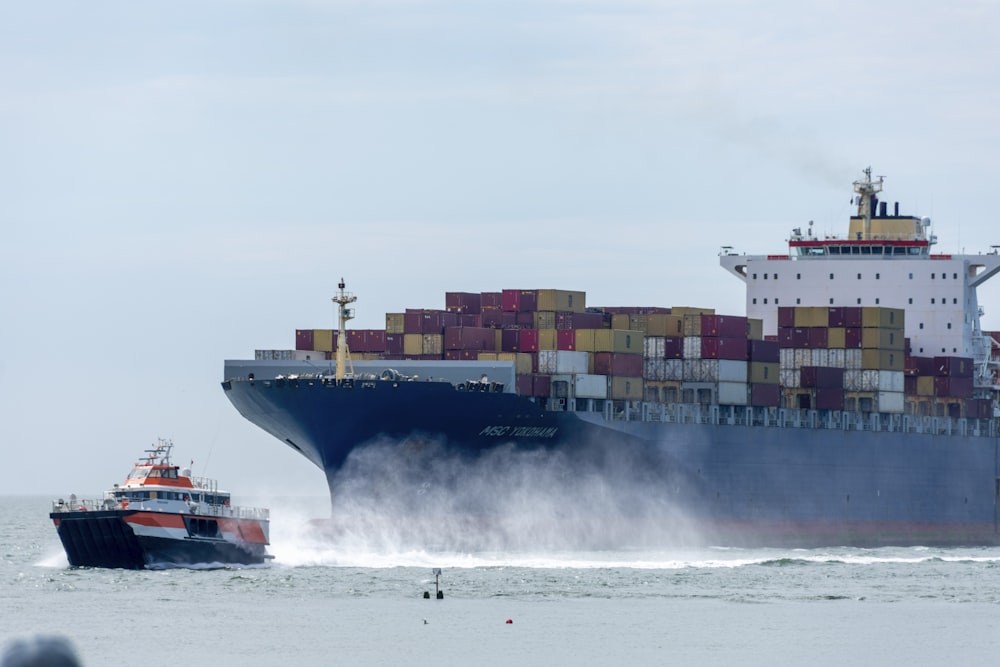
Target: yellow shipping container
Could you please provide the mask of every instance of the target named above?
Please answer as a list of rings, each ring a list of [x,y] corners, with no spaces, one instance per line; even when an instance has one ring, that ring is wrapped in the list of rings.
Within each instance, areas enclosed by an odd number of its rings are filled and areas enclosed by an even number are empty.
[[[627,400],[642,400],[643,396],[643,379],[640,377],[628,377],[612,376],[609,383],[610,399]]]
[[[422,334],[422,354],[427,355],[439,355],[443,354],[443,334]]]
[[[623,327],[626,329],[643,332],[645,334],[648,328],[648,315],[642,314],[633,314],[629,316],[629,323],[627,327]]]
[[[630,316],[627,314],[613,314],[611,320],[611,328],[625,330],[630,328]]]
[[[421,355],[423,348],[423,334],[404,334],[403,342],[404,340],[403,350],[405,356],[412,356]]]
[[[534,328],[540,330],[554,330],[556,327],[556,313],[552,311],[537,311],[533,314],[534,324]]]
[[[313,331],[313,350],[331,352],[335,351],[333,345],[333,330],[327,329],[317,329]]]
[[[862,349],[875,349],[900,351],[904,349],[904,335],[902,329],[875,328],[864,328],[862,331]]]
[[[576,338],[575,345],[577,351],[584,351],[591,352],[595,351],[595,333],[603,330],[591,329],[578,329],[576,332]]]
[[[498,354],[494,352],[481,352],[477,355],[477,359],[481,361],[496,361],[498,357]]]
[[[684,336],[701,336],[701,314],[686,314],[683,316],[684,328]]]
[[[710,308],[686,307],[676,306],[671,308],[671,314],[683,317],[687,315],[715,314],[715,310]]]
[[[404,313],[386,313],[385,318],[385,326],[387,334],[400,334],[404,333],[404,325],[405,317]]]
[[[641,331],[623,330],[605,330],[594,330],[594,341],[593,352],[644,353],[644,335]],[[578,333],[577,349],[580,350]]]
[[[903,351],[876,349],[862,349],[862,370],[879,370],[904,371],[904,356]]]
[[[925,396],[929,397],[934,395],[935,384],[935,380],[934,376],[918,376],[916,382],[917,388],[916,392],[918,396]]]
[[[585,292],[553,289],[540,289],[537,293],[537,309],[541,311],[554,311],[585,312],[586,304],[586,296]]]
[[[515,373],[519,375],[530,374],[533,372],[533,361],[531,353],[497,353],[497,361],[513,361],[515,366]]]
[[[862,326],[865,328],[890,328],[902,331],[904,328],[904,311],[901,309],[873,306],[875,307],[862,307]]]
[[[540,329],[538,333],[538,350],[558,350],[557,344],[558,332],[554,329]]]
[[[780,367],[780,363],[762,362],[751,362],[749,370],[749,382],[755,384],[779,384]]]
[[[669,314],[650,314],[647,318],[647,327],[646,334],[652,336],[683,336],[683,317],[679,315]]]
[[[748,318],[747,333],[747,338],[750,340],[763,340],[763,319]]]
[[[828,339],[827,348],[832,349],[842,349],[846,348],[846,328],[842,327],[830,327],[828,330]]]
[[[794,317],[795,327],[799,328],[814,327],[827,327],[829,324],[829,316],[827,307],[797,306],[794,309]]]

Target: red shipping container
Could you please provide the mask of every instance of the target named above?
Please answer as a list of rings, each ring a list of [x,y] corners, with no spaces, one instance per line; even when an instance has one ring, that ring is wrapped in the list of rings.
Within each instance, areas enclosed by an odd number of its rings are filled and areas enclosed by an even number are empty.
[[[535,323],[534,313],[530,312],[517,312],[515,316],[516,325],[521,328],[532,328]]]
[[[502,292],[502,310],[510,312],[534,312],[537,308],[537,290],[504,289]]]
[[[386,334],[385,341],[385,353],[392,355],[402,355],[404,352],[404,334]]]
[[[601,375],[610,375],[628,377],[642,377],[643,365],[643,359],[642,354],[601,352],[593,354],[594,364],[594,374]]]
[[[906,395],[912,396],[917,394],[918,384],[916,375],[905,375],[904,378],[904,391]]]
[[[547,375],[540,375],[536,374],[532,376],[533,380],[533,391],[535,396],[546,397],[551,396],[551,376]]]
[[[993,415],[992,402],[988,399],[966,399],[966,417],[972,419],[990,419]]]
[[[444,355],[444,359],[454,361],[478,360],[479,350],[455,349],[445,350]]]
[[[453,312],[475,314],[481,313],[481,293],[446,292],[445,299],[446,309]]]
[[[501,352],[516,352],[520,351],[520,330],[516,329],[504,329],[501,333]]]
[[[845,329],[845,348],[850,349],[860,349],[862,341],[862,329],[859,327],[851,327]]]
[[[841,307],[828,307],[828,326],[838,328],[847,326],[846,321],[845,308]]]
[[[482,314],[459,314],[459,326],[468,327],[482,327]]]
[[[502,292],[483,292],[481,295],[481,308],[486,309],[486,308],[493,309],[502,309]]]
[[[778,363],[780,360],[780,346],[777,341],[759,340],[747,340],[748,357],[750,361],[770,363]]]
[[[539,349],[539,331],[536,329],[520,329],[519,333],[518,351],[523,352],[537,352]]]
[[[951,356],[934,356],[935,375],[942,377],[954,377],[971,378],[973,375],[973,362],[972,358]]]
[[[974,385],[972,377],[939,376],[935,378],[935,396],[939,397],[958,398],[972,398]]]
[[[740,316],[713,315],[703,314],[701,317],[701,336],[730,337],[741,337],[745,338],[747,334],[747,318]]]
[[[806,347],[817,349],[824,349],[828,347],[828,336],[829,332],[828,328],[822,327],[811,327],[807,329],[808,343]]]
[[[844,393],[843,389],[837,388],[817,388],[813,390],[815,408],[823,410],[843,410],[844,406]]]
[[[495,329],[504,328],[504,319],[506,315],[514,315],[509,313],[505,313],[501,311],[485,310],[480,314],[481,326]]]
[[[556,329],[592,329],[605,328],[605,315],[601,313],[583,312],[585,313],[563,312],[561,311],[556,313]]]
[[[779,306],[778,311],[778,327],[794,328],[795,324],[795,320],[794,307],[784,306]]]
[[[781,393],[781,387],[777,384],[757,384],[755,383],[750,385],[750,405],[756,407],[780,407]]]
[[[834,388],[843,389],[844,381],[844,369],[840,368],[820,366],[803,366],[800,370],[800,383],[803,388]]]
[[[558,350],[571,351],[576,351],[576,329],[569,329],[567,330],[558,330],[556,334],[556,346]]]
[[[467,327],[447,327],[444,331],[444,345],[447,350],[469,350],[488,351],[495,350],[495,330],[487,328]]]
[[[664,358],[669,359],[683,359],[684,343],[684,337],[680,336],[674,337],[664,337]]]
[[[718,358],[726,360],[748,360],[748,353],[747,340],[744,335],[739,337],[722,337],[718,338]]]
[[[794,342],[795,338],[794,333],[795,329],[792,327],[785,327],[783,326],[778,328],[777,339],[780,348],[795,348]]]
[[[843,307],[843,324],[842,326],[850,328],[860,328],[863,326],[862,307]]]
[[[310,351],[314,349],[314,337],[312,328],[305,330],[296,330],[296,344],[295,349],[298,350]]]

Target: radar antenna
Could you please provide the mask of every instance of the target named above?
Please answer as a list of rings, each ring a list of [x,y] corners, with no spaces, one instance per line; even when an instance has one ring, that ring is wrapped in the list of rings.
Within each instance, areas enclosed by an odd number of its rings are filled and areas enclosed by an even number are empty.
[[[345,283],[342,277],[338,285],[339,291],[332,301],[339,305],[339,315],[338,320],[339,324],[336,351],[336,379],[340,380],[349,375],[353,377],[353,366],[350,359],[346,333],[346,325],[347,321],[354,318],[354,310],[345,306],[356,301],[357,297],[350,293],[345,291]],[[350,365],[350,371],[346,370]]]
[[[877,181],[873,181],[871,175],[871,167],[869,166],[864,171],[864,179],[858,180],[853,183],[855,193],[858,194],[857,202],[858,208],[858,215],[864,218],[864,239],[867,240],[871,238],[871,224],[872,212],[877,202],[876,194],[881,192],[884,176],[878,176]]]

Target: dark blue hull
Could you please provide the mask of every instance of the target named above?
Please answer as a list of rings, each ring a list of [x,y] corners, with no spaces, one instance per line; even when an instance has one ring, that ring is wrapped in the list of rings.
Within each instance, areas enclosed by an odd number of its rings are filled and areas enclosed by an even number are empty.
[[[209,565],[252,565],[265,563],[267,557],[264,545],[249,542],[235,543],[223,539],[195,538],[176,539],[135,534],[124,518],[137,513],[131,510],[109,510],[103,511],[57,512],[49,515],[57,524],[57,532],[71,566],[134,569],[174,567],[191,567]]]
[[[748,425],[739,421],[747,410],[710,423],[658,422],[655,415],[629,420],[599,412],[547,411],[531,400],[509,393],[459,391],[449,382],[357,381],[345,384],[304,378],[289,380],[230,380],[222,384],[228,397],[242,415],[296,450],[324,470],[330,482],[354,449],[379,440],[404,443],[408,448],[425,440],[443,444],[449,450],[470,456],[510,442],[517,448],[559,449],[616,465],[626,458],[645,475],[656,475],[687,522],[696,522],[700,539],[716,544],[817,546],[824,545],[1000,545],[998,502],[1000,491],[1000,443],[996,435],[941,433],[940,429],[909,426],[904,432],[901,421],[883,425],[893,430],[870,430],[874,424],[844,423],[841,428],[792,428],[788,424]]]

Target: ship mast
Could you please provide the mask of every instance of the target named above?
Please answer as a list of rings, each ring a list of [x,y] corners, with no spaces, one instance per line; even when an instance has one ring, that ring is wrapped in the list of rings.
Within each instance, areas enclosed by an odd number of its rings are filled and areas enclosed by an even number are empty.
[[[864,218],[864,240],[869,240],[871,236],[871,219],[873,214],[872,210],[877,202],[875,195],[881,191],[884,177],[879,175],[877,182],[871,180],[871,167],[867,167],[864,171],[865,176],[863,180],[858,180],[853,183],[855,193],[858,193],[858,215]]]
[[[350,293],[345,291],[345,283],[342,277],[338,285],[339,293],[331,300],[339,305],[339,320],[338,338],[336,352],[336,379],[340,380],[349,374],[353,378],[353,366],[350,361],[346,332],[346,325],[347,321],[354,318],[353,310],[345,306],[356,301],[357,297]],[[350,363],[350,372],[348,373],[347,368]]]

